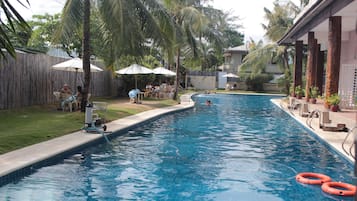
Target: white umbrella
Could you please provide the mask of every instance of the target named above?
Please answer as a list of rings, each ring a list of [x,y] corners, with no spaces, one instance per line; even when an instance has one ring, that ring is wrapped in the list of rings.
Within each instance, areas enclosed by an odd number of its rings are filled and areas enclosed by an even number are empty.
[[[239,78],[239,76],[235,74],[231,73],[229,73],[227,74],[222,76],[222,77],[235,78]]]
[[[75,58],[62,62],[52,66],[53,69],[58,70],[68,71],[79,72],[83,72],[83,63],[82,59],[78,58]],[[103,71],[102,69],[92,64],[90,64],[91,73],[92,72],[98,72]]]
[[[114,71],[119,74],[128,74],[135,75],[135,88],[137,88],[137,75],[140,74],[152,74],[153,72],[152,70],[140,65],[136,64],[133,64],[128,67],[117,71]]]
[[[176,73],[163,67],[158,67],[154,69],[153,70],[154,74],[159,74],[167,76],[176,76]]]
[[[52,66],[53,69],[56,70],[69,71],[76,72],[75,76],[75,80],[74,87],[76,87],[77,73],[79,72],[83,72],[83,63],[82,59],[78,58],[74,58],[63,62],[59,63]],[[94,65],[90,64],[90,71],[93,72],[98,72],[103,71],[102,69]]]

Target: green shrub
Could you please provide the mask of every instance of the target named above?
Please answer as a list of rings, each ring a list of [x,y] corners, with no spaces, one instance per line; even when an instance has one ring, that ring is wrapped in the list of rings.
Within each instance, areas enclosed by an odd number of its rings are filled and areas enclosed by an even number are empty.
[[[319,88],[315,86],[314,86],[310,88],[310,97],[313,98],[317,98],[319,94]]]
[[[295,92],[296,96],[303,96],[304,95],[304,91],[301,87],[300,85],[299,85],[295,87]]]
[[[269,74],[258,74],[260,75],[256,75],[253,77],[247,77],[245,81],[246,84],[248,88],[248,90],[257,91],[264,91],[263,84],[268,82],[273,79],[273,76]]]
[[[341,100],[340,96],[336,93],[334,94],[330,95],[332,96],[327,97],[327,100],[326,100],[329,105],[337,105],[339,104]]]

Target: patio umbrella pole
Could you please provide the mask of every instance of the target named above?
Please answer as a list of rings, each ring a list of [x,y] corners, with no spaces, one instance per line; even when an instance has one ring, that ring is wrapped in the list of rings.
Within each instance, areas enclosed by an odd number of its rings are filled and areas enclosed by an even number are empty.
[[[135,81],[135,89],[137,89],[137,75],[136,74],[134,75]]]
[[[75,75],[74,84],[73,88],[74,86],[74,90],[76,88],[76,84],[78,72],[78,68],[75,69]]]

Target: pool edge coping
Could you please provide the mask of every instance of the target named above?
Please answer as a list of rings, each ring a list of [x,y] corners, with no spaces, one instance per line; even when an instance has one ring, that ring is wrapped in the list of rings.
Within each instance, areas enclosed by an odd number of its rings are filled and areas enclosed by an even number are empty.
[[[314,130],[306,125],[307,124],[303,121],[307,119],[292,114],[280,104],[280,101],[282,101],[282,99],[271,99],[270,101],[279,108],[286,113],[297,122],[310,132],[319,140],[342,157],[348,162],[353,165],[355,161],[354,160],[351,156],[347,155],[342,149],[342,148],[331,142],[325,137],[326,133],[330,133],[332,132],[329,132]],[[331,133],[333,134],[335,134],[335,133]]]

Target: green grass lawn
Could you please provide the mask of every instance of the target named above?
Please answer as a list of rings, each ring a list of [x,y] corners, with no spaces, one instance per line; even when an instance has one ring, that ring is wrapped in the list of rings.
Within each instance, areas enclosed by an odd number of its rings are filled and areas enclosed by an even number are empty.
[[[2,122],[0,125],[0,154],[4,153],[27,146],[70,133],[81,129],[84,124],[84,114],[78,111],[74,112],[65,112],[56,110],[56,105],[47,105],[45,106],[35,106],[12,110],[0,110],[0,118]],[[123,100],[103,98],[98,98],[93,101],[103,101],[108,103],[107,111],[103,114],[99,114],[105,117],[106,121],[110,121],[156,108],[169,106],[177,104],[177,102],[172,100],[145,100],[145,104],[127,104],[127,98],[123,103]]]

